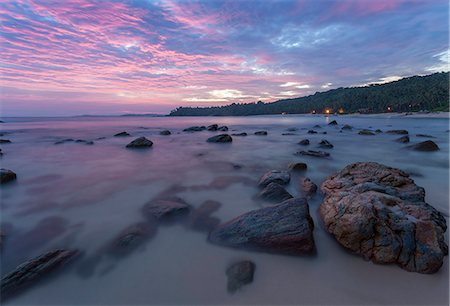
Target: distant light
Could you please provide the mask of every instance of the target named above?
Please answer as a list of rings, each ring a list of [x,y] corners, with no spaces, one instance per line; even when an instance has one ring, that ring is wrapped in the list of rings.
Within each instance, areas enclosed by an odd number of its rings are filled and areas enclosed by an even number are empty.
[[[342,108],[339,108],[338,112],[341,114],[342,114],[346,111]]]
[[[313,112],[311,113],[316,114],[316,111],[314,110],[311,111]]]
[[[386,108],[388,109],[386,110],[391,111],[392,110],[390,106]]]
[[[326,109],[325,112],[326,114],[330,114],[330,110],[328,109]]]

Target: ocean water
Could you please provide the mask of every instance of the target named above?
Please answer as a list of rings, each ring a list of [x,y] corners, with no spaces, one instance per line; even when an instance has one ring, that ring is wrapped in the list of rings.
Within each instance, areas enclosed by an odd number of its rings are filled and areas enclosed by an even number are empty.
[[[147,221],[140,210],[145,203],[161,194],[179,196],[196,208],[208,200],[218,201],[222,206],[212,215],[223,222],[265,204],[254,197],[258,193],[257,180],[269,169],[286,169],[290,162],[307,162],[308,169],[305,175],[319,185],[331,174],[350,163],[361,161],[375,161],[410,172],[416,183],[426,189],[426,201],[444,214],[448,224],[449,208],[449,119],[298,116],[223,117],[97,117],[59,118],[8,118],[0,126],[1,139],[11,139],[12,144],[2,144],[1,167],[13,170],[19,176],[16,182],[1,186],[1,228],[5,235],[1,252],[1,271],[3,275],[22,262],[55,248],[79,249],[83,254],[62,270],[5,303],[11,305],[242,305],[314,305],[375,305],[449,304],[449,277],[448,256],[438,274],[429,275],[407,272],[394,265],[376,265],[346,251],[325,231],[318,217],[318,208],[323,197],[320,192],[309,200],[311,214],[315,222],[314,236],[318,254],[312,257],[288,256],[232,249],[209,244],[205,232],[194,231],[179,223],[161,225],[154,236],[127,256],[115,257],[104,253],[105,247],[122,231],[131,225]],[[419,133],[433,135],[441,150],[437,152],[415,152],[405,149],[406,145],[394,141],[399,135],[379,134],[375,136],[357,135],[358,128],[382,129],[408,129],[412,144],[427,139],[414,136]],[[230,263],[242,259],[252,260],[256,265],[254,282],[234,294],[227,293],[225,270]],[[181,132],[185,127],[208,124],[228,125],[229,133],[248,132],[248,137],[233,137],[233,142],[226,144],[207,143],[206,138],[223,132]],[[327,139],[334,145],[329,159],[293,155],[299,150],[316,148],[320,139]],[[132,150],[124,148],[127,143],[139,136],[145,136],[154,142],[153,148],[146,150]],[[288,191],[295,196],[301,196],[297,175],[293,175]],[[93,145],[78,143],[53,144],[65,138],[93,140]],[[309,138],[312,144],[306,149],[296,143],[303,138]],[[316,130],[327,134],[306,134],[316,123],[322,126]],[[281,136],[287,128],[299,128],[293,136]],[[351,124],[355,129],[339,133],[341,124]],[[128,131],[132,137],[113,137],[117,132]],[[268,136],[252,135],[257,130],[268,130]],[[158,135],[162,129],[172,130],[171,136]],[[339,127],[326,125],[334,118],[339,122]]]

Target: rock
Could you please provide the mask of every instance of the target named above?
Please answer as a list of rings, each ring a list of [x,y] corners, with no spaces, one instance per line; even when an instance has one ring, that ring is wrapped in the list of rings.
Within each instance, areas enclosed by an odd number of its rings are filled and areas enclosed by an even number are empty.
[[[189,132],[197,132],[205,130],[207,128],[204,126],[194,126],[187,128],[182,131]]]
[[[218,127],[218,126],[217,124],[213,124],[208,126],[205,128],[209,131],[217,131]]]
[[[325,131],[320,134],[327,134],[327,132]]]
[[[5,143],[11,143],[11,141],[7,139],[0,139],[0,143],[4,144]]]
[[[308,132],[306,133],[311,134],[317,134],[317,131],[313,130],[308,130]]]
[[[0,156],[4,155],[3,154],[3,152],[1,148],[0,149]]]
[[[416,134],[416,137],[432,138],[436,138],[434,136],[425,134]]]
[[[132,225],[126,228],[114,238],[112,242],[108,248],[108,253],[115,256],[122,256],[130,254],[134,250],[138,247],[145,241],[150,238],[156,235],[157,227],[153,224],[149,222],[143,222],[136,224]]]
[[[408,131],[406,130],[389,130],[385,132],[389,134],[394,134],[407,135],[408,133]]]
[[[319,145],[320,147],[330,149],[334,147],[329,141],[325,140],[321,140],[319,143]]]
[[[307,164],[305,163],[300,162],[298,163],[291,163],[288,167],[289,170],[296,171],[303,171],[307,170]]]
[[[230,135],[226,134],[221,134],[219,135],[218,135],[211,137],[207,139],[207,142],[219,143],[223,143],[232,142],[232,137]]]
[[[200,231],[208,233],[214,229],[220,224],[220,220],[216,217],[212,217],[211,214],[215,212],[220,208],[222,204],[220,202],[208,200],[203,203],[196,209],[191,209],[191,214],[190,212],[188,223],[188,227],[193,230]]]
[[[54,144],[58,145],[59,144],[63,144],[67,142],[73,142],[76,140],[69,138],[68,139],[64,139],[56,142]]]
[[[345,124],[342,128],[342,130],[352,130],[352,126],[351,126],[347,124]]]
[[[160,132],[160,135],[167,136],[167,135],[171,135],[171,131],[169,130],[164,130]]]
[[[10,182],[16,180],[17,176],[14,172],[8,169],[1,168],[0,171],[0,184],[2,184]]]
[[[401,137],[395,140],[398,142],[403,143],[409,143],[410,139],[408,135],[406,135]]]
[[[299,155],[305,155],[310,156],[323,158],[331,156],[330,155],[330,154],[326,152],[320,151],[309,150],[307,151],[300,151],[294,154]]]
[[[235,136],[242,137],[240,136],[245,136],[249,135],[245,132],[241,132],[243,133],[235,133],[230,135]]]
[[[268,135],[268,132],[266,131],[258,131],[253,134],[255,135]]]
[[[317,124],[312,127],[314,128],[323,128],[319,125]]]
[[[280,135],[285,136],[291,136],[296,135],[298,134],[292,133],[283,133]]]
[[[372,132],[372,131],[364,129],[364,130],[359,131],[358,134],[361,135],[374,135],[376,134]]]
[[[407,148],[418,151],[425,151],[427,152],[432,151],[436,151],[440,150],[437,144],[434,142],[430,140],[428,140],[410,146]]]
[[[76,250],[72,250],[56,249],[58,250],[51,251],[24,263],[15,268],[16,269],[3,277],[1,283],[1,299],[3,301],[22,290],[32,285],[39,280],[49,275],[50,273],[66,264],[80,253]]]
[[[219,131],[228,131],[228,127],[226,126],[222,126],[217,129]]]
[[[153,143],[152,141],[144,137],[140,137],[127,144],[126,147],[129,148],[148,148],[152,147]]]
[[[230,247],[247,249],[268,252],[295,255],[307,254],[315,251],[315,247],[313,235],[313,219],[310,217],[308,204],[305,198],[293,198],[276,205],[270,206],[248,212],[226,223],[221,225],[209,234],[208,240],[212,243]]]
[[[147,217],[151,219],[161,220],[164,219],[170,219],[187,214],[190,210],[191,206],[182,199],[177,197],[167,197],[153,200],[144,205],[142,209],[143,214]]]
[[[255,269],[255,264],[252,262],[247,260],[245,261],[240,261],[233,264],[227,268],[226,273],[228,279],[227,284],[227,289],[229,293],[234,293],[238,290],[243,286],[249,284],[253,282],[254,273]]]
[[[294,128],[289,128],[285,130],[288,132],[293,132],[298,131],[298,128],[292,127]]]
[[[119,133],[118,133],[113,136],[115,137],[124,137],[131,136],[128,132],[124,131]]]
[[[329,123],[327,124],[330,125],[338,125],[337,121],[335,120],[334,120]]]
[[[362,162],[349,165],[339,172],[331,176],[320,186],[325,195],[324,202],[320,205],[319,212],[327,231],[333,235],[340,244],[368,260],[381,264],[395,263],[405,270],[423,273],[433,273],[438,271],[442,264],[444,256],[448,254],[448,247],[445,242],[444,233],[447,229],[445,218],[435,209],[424,201],[425,193],[424,189],[416,185],[406,172],[373,162]]]
[[[260,179],[258,183],[259,187],[265,187],[271,183],[273,182],[281,185],[285,185],[289,183],[290,181],[290,175],[288,171],[271,170],[263,175]]]
[[[264,200],[277,203],[281,202],[288,199],[293,198],[291,194],[285,190],[286,189],[279,184],[273,182],[269,184],[258,194],[258,197]]]
[[[377,129],[376,128],[375,133],[379,133],[377,134],[382,133],[384,133],[381,131],[383,130]]]
[[[304,139],[300,141],[299,140],[298,144],[303,145],[309,145],[310,143],[309,139]]]
[[[95,142],[81,139],[78,139],[74,142],[79,143],[83,143],[87,145],[93,145],[94,143]]]
[[[300,180],[300,187],[303,193],[306,197],[310,197],[316,193],[318,188],[316,184],[312,182],[309,178],[305,177],[301,177]]]

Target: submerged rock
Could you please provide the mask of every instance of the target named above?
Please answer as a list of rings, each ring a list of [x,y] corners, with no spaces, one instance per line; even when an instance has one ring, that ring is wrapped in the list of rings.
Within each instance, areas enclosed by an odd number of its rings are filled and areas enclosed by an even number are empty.
[[[425,134],[416,134],[416,137],[431,138],[436,138],[434,136]]]
[[[122,256],[127,255],[133,251],[143,243],[143,242],[156,235],[157,227],[153,224],[149,222],[143,222],[136,224],[132,225],[126,228],[114,238],[112,242],[108,248],[108,253],[109,253],[115,256]]]
[[[223,143],[232,142],[232,137],[230,135],[226,134],[221,134],[219,135],[218,135],[211,137],[207,139],[207,142],[219,143]]]
[[[377,129],[376,128],[375,133],[379,133],[377,134],[382,133],[384,133],[381,131],[383,130]]]
[[[226,126],[222,126],[217,129],[219,131],[228,131],[228,127]]]
[[[321,140],[319,143],[319,145],[320,147],[330,149],[334,147],[329,141],[325,140]]]
[[[124,137],[131,136],[128,132],[124,131],[119,133],[118,133],[113,136],[115,137]]]
[[[271,182],[273,183],[268,184],[258,195],[261,199],[272,202],[278,203],[288,199],[293,198],[293,197],[290,193],[286,191],[286,189],[279,184],[277,183]]]
[[[249,135],[245,132],[241,132],[243,133],[236,133],[230,134],[233,136],[245,136]]]
[[[293,132],[298,131],[298,128],[293,127],[291,128],[287,128],[286,131],[289,132]]]
[[[83,143],[87,145],[93,145],[94,143],[95,142],[81,139],[78,139],[74,142],[79,143]]]
[[[208,200],[203,203],[197,208],[191,210],[187,224],[190,229],[198,231],[206,232],[208,233],[217,227],[220,223],[220,219],[211,216],[211,214],[215,212],[223,205],[219,202],[211,200]]]
[[[140,137],[127,144],[126,147],[129,148],[148,148],[152,147],[153,143],[152,141],[144,137]]]
[[[14,172],[8,169],[1,168],[0,171],[0,184],[2,184],[10,182],[16,180],[17,176]]]
[[[182,131],[189,132],[197,132],[201,131],[206,130],[206,127],[204,126],[191,126],[193,127],[186,128]]]
[[[375,133],[369,130],[365,130],[367,129],[363,130],[362,130],[357,133],[360,135],[375,135]]]
[[[58,141],[57,141],[54,143],[55,145],[67,143],[65,142],[73,142],[76,140],[69,138],[65,139],[62,140]]]
[[[300,141],[299,140],[298,144],[303,145],[309,145],[310,143],[309,139],[304,139]]]
[[[306,151],[300,151],[294,154],[299,155],[303,155],[317,157],[321,158],[325,158],[330,156],[331,155],[327,152],[319,151],[310,150]]]
[[[205,128],[209,131],[217,131],[218,127],[218,126],[217,124],[213,124],[208,126]]]
[[[314,224],[312,218],[310,217],[308,204],[305,198],[293,198],[276,205],[267,207],[248,212],[220,226],[210,233],[208,240],[215,244],[231,247],[275,253],[298,255],[306,254],[314,252],[315,248],[313,233]]]
[[[249,284],[253,282],[254,273],[255,269],[255,264],[252,262],[247,260],[245,261],[236,262],[227,268],[226,273],[228,279],[227,284],[227,289],[229,293],[234,293],[238,290],[243,286]]]
[[[7,139],[0,139],[0,143],[3,144],[7,143],[11,143],[11,141]]]
[[[293,163],[289,164],[288,169],[294,171],[303,171],[307,170],[307,164],[305,163],[300,162],[298,163]]]
[[[390,130],[386,131],[386,133],[391,134],[396,134],[405,135],[409,134],[407,130]]]
[[[171,135],[171,131],[169,130],[164,130],[160,132],[160,135],[166,136]]]
[[[165,198],[153,200],[144,205],[142,209],[143,214],[149,218],[152,219],[152,218],[157,220],[168,219],[186,214],[190,211],[191,207],[190,205],[180,198],[176,197],[169,197]]]
[[[425,152],[432,151],[436,151],[440,150],[437,144],[434,142],[430,140],[428,140],[410,146],[407,148],[418,151],[427,151]]]
[[[300,187],[303,193],[306,197],[310,197],[316,193],[317,189],[318,188],[316,184],[311,181],[310,178],[306,177],[301,177],[300,180]]]
[[[285,136],[293,136],[298,134],[289,132],[287,133],[283,133],[280,135]]]
[[[406,135],[401,137],[395,140],[398,142],[403,143],[409,143],[410,139],[408,135]]]
[[[253,134],[255,135],[268,135],[268,132],[266,131],[258,131]]]
[[[331,176],[322,184],[321,189],[325,194],[325,198],[319,209],[320,215],[328,232],[335,236],[338,242],[352,251],[363,256],[367,260],[371,260],[376,263],[384,264],[395,263],[405,270],[423,273],[433,273],[438,271],[442,264],[444,256],[448,254],[448,247],[445,241],[444,234],[447,228],[445,220],[441,213],[425,202],[425,193],[424,189],[416,185],[406,172],[380,164],[372,162],[361,162],[349,165],[339,172]]]
[[[352,130],[352,126],[351,126],[347,124],[346,124],[340,129],[345,130]]]
[[[335,120],[334,120],[329,123],[327,124],[330,125],[338,125],[337,121]]]
[[[306,133],[311,134],[317,134],[317,131],[313,130],[308,130],[308,132]]]
[[[60,249],[51,251],[20,265],[13,271],[2,278],[1,285],[1,299],[5,300],[15,294],[48,275],[53,271],[61,267],[77,256],[79,252],[75,250],[69,250]]]
[[[265,173],[260,179],[258,183],[259,187],[265,187],[271,183],[273,182],[281,185],[285,185],[289,183],[290,179],[290,173],[286,171],[272,170],[270,171]]]

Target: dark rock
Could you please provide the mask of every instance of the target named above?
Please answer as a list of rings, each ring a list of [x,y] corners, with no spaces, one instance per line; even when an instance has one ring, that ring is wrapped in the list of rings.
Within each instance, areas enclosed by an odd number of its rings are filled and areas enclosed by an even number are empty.
[[[357,133],[360,135],[375,135],[375,133],[369,130],[362,130]]]
[[[351,126],[347,124],[345,124],[342,128],[342,130],[352,130],[352,126]]]
[[[1,168],[0,171],[0,184],[2,184],[10,182],[16,180],[17,176],[14,172],[8,169]]]
[[[286,129],[286,131],[291,132],[299,131],[298,130],[298,128],[292,127],[294,128],[290,128]]]
[[[87,145],[93,145],[94,143],[95,142],[81,139],[78,139],[74,142],[79,143],[83,143]]]
[[[253,134],[257,135],[268,135],[268,132],[266,131],[258,131]]]
[[[171,131],[167,130],[164,130],[160,132],[160,135],[167,136],[167,135],[171,135]]]
[[[67,142],[73,142],[76,140],[69,138],[68,139],[64,139],[56,142],[54,144],[58,145],[59,144],[63,144]]]
[[[317,124],[312,127],[314,128],[323,128],[319,125]]]
[[[376,128],[375,133],[379,133],[377,134],[382,133],[382,130],[378,129],[377,129]]]
[[[296,135],[298,134],[292,133],[283,133],[280,135],[287,136],[291,136]]]
[[[301,177],[299,183],[300,183],[300,187],[303,193],[306,197],[310,197],[316,193],[317,189],[318,188],[316,184],[312,182],[309,178],[305,177]]]
[[[303,145],[309,145],[310,143],[309,139],[304,139],[300,141],[299,140],[298,144]]]
[[[119,133],[118,133],[113,136],[115,137],[124,137],[131,136],[128,132],[124,131]]]
[[[317,131],[313,130],[308,130],[308,132],[306,133],[311,134],[317,134]]]
[[[217,129],[219,131],[228,131],[228,127],[226,126],[222,126]]]
[[[245,136],[249,135],[245,132],[241,132],[243,133],[238,133],[230,134],[233,136]]]
[[[258,197],[264,200],[277,203],[281,202],[288,199],[293,198],[291,194],[285,190],[286,189],[279,184],[273,182],[269,184],[258,194]]]
[[[327,134],[327,132],[325,131],[320,134]]]
[[[7,143],[11,143],[11,141],[7,139],[0,139],[0,143],[4,144]]]
[[[1,298],[3,301],[22,290],[32,285],[39,280],[47,276],[56,269],[60,268],[78,255],[80,253],[75,250],[67,250],[60,249],[51,251],[20,265],[14,270],[2,278],[1,285]]]
[[[194,126],[187,128],[182,131],[189,132],[197,132],[201,131],[206,130],[206,127],[204,126]]]
[[[148,148],[152,147],[153,143],[152,141],[144,137],[140,137],[127,144],[126,147],[129,148]]]
[[[298,163],[291,163],[288,167],[289,170],[296,171],[303,171],[307,170],[307,164],[305,163],[300,162]]]
[[[114,238],[112,242],[108,248],[108,253],[115,256],[124,256],[129,254],[142,244],[146,240],[156,235],[157,227],[153,223],[147,222],[143,222],[136,224],[132,225],[126,228]]]
[[[403,143],[409,143],[410,139],[408,135],[406,135],[401,137],[395,140],[398,142]]]
[[[288,171],[271,170],[263,175],[260,179],[258,183],[259,187],[265,187],[271,183],[273,182],[281,185],[285,185],[289,183],[290,181],[290,175]]]
[[[295,198],[283,202],[277,205],[271,206],[248,212],[220,226],[210,233],[208,240],[215,244],[231,247],[262,251],[266,252],[296,255],[305,254],[314,252],[315,248],[313,233],[314,224],[312,218],[310,217],[308,204],[305,198]]]
[[[432,138],[436,138],[434,136],[425,134],[416,134],[416,137]]]
[[[325,140],[321,140],[319,143],[319,145],[320,147],[330,149],[334,147],[329,141]]]
[[[157,199],[153,200],[144,205],[142,209],[144,215],[151,219],[161,220],[164,219],[170,219],[187,214],[191,209],[190,205],[180,198],[176,197],[170,197],[166,198]]]
[[[221,134],[219,135],[218,135],[211,137],[207,139],[207,142],[219,143],[223,143],[232,142],[232,137],[230,135],[226,134]]]
[[[329,123],[327,124],[330,125],[337,125],[338,124],[336,120],[334,120]]]
[[[309,150],[307,151],[300,151],[294,154],[299,155],[303,155],[317,157],[323,158],[331,156],[330,155],[330,154],[326,152],[320,151]]]
[[[425,152],[432,151],[436,151],[440,150],[437,144],[434,142],[430,140],[428,140],[410,146],[407,148],[418,151],[427,151]]]
[[[255,269],[255,265],[253,262],[245,260],[247,261],[241,261],[233,264],[227,268],[226,273],[228,279],[227,284],[227,289],[229,293],[234,293],[238,290],[243,286],[249,284],[253,282],[254,273]]]
[[[217,124],[213,124],[206,127],[208,128],[205,128],[209,131],[217,131],[218,127],[218,126]]]
[[[407,135],[408,133],[408,131],[406,130],[389,130],[385,132],[389,134],[394,134]]]
[[[362,255],[365,259],[381,264],[395,263],[405,270],[423,273],[436,273],[442,265],[444,256],[448,254],[448,247],[445,241],[444,234],[447,228],[445,219],[442,214],[425,202],[425,193],[424,189],[416,185],[406,172],[380,164],[372,162],[361,162],[349,165],[339,172],[331,176],[322,184],[321,189],[325,194],[325,198],[319,209],[320,215],[328,232],[335,236],[338,242],[355,253]]]
[[[196,231],[206,232],[208,233],[214,229],[220,224],[220,220],[216,217],[212,217],[211,214],[215,212],[223,205],[219,202],[210,200],[208,200],[203,203],[196,209],[192,209],[187,223],[189,228]]]

